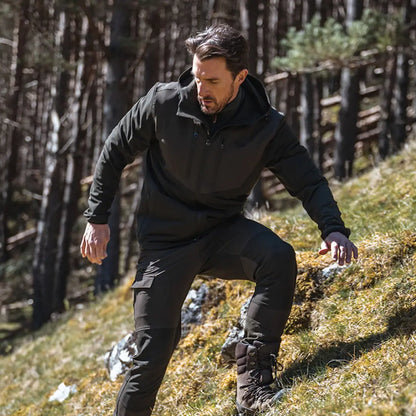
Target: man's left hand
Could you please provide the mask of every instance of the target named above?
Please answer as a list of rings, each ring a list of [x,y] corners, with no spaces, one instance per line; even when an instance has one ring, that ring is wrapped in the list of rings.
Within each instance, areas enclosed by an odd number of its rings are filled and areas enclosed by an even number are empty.
[[[322,243],[321,248],[318,253],[322,255],[330,251],[333,259],[335,261],[341,266],[345,264],[349,264],[351,262],[352,258],[357,259],[358,257],[358,249],[346,236],[339,232],[331,232]]]

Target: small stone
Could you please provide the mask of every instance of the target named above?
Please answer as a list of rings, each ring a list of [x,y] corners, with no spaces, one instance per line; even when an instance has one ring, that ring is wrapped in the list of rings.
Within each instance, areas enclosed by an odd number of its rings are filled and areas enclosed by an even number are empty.
[[[61,403],[66,400],[69,396],[71,394],[76,392],[77,390],[76,385],[72,385],[68,386],[64,383],[62,382],[58,387],[58,389],[50,396],[49,401],[49,402],[56,401],[61,402]]]

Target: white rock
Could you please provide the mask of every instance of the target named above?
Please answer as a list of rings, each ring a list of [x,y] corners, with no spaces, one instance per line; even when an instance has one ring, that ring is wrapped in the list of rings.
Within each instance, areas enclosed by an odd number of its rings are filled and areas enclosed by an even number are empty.
[[[76,386],[77,385],[66,386],[65,383],[61,383],[58,387],[58,389],[50,396],[49,401],[49,402],[53,401],[57,401],[62,402],[68,398],[71,393],[75,393],[77,391]]]
[[[336,263],[334,263],[329,266],[325,268],[322,270],[322,274],[325,279],[328,279],[333,277],[339,273],[339,272],[349,266],[346,265],[340,266]]]
[[[110,370],[109,375],[111,381],[115,381],[120,374],[123,374],[124,371],[123,364],[119,361],[112,366]]]

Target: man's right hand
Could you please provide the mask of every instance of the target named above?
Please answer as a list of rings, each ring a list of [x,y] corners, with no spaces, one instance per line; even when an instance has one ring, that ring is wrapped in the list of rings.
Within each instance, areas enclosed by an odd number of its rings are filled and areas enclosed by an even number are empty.
[[[107,257],[106,247],[110,239],[110,229],[108,224],[99,224],[87,223],[86,229],[85,229],[80,248],[81,255],[85,258],[86,257],[92,263],[101,265],[103,259]]]

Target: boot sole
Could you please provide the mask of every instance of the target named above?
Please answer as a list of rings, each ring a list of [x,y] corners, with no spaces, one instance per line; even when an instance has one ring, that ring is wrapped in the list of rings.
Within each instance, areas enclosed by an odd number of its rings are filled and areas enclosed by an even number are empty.
[[[235,416],[253,416],[259,413],[257,413],[257,412],[244,407],[238,403],[236,401],[236,405],[237,415]]]
[[[259,414],[259,413],[267,411],[266,409],[262,410],[254,410],[246,408],[237,402],[236,403],[236,408],[237,412],[236,416],[254,416]],[[276,405],[284,395],[284,394],[288,392],[289,389],[287,389],[284,388],[275,393],[274,402]],[[270,410],[272,407],[272,405],[270,405]]]

